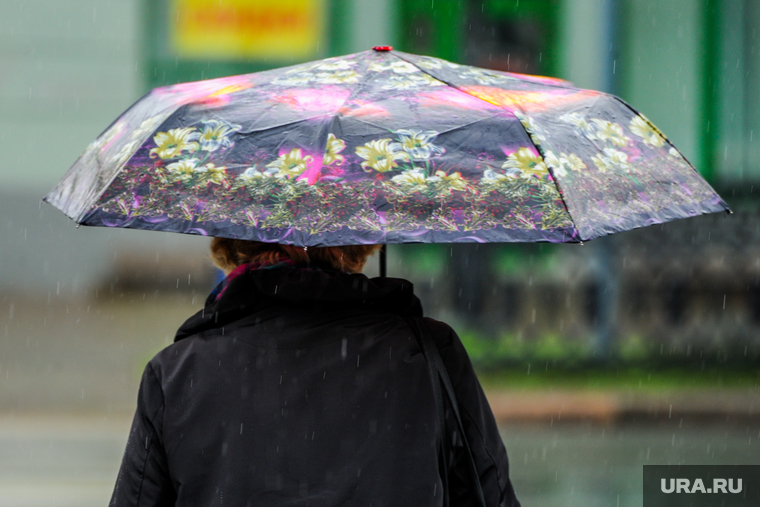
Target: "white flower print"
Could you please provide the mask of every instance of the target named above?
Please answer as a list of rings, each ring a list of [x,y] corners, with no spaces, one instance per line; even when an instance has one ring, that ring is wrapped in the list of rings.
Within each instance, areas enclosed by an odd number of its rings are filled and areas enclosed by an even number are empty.
[[[417,67],[405,61],[395,61],[387,64],[379,63],[373,63],[368,67],[368,71],[375,72],[379,72],[390,71],[397,74],[404,74],[417,73],[422,72]]]
[[[269,173],[258,170],[257,166],[256,165],[249,167],[241,174],[237,178],[237,180],[244,184],[249,184],[264,180],[269,179],[274,177],[274,175]]]
[[[215,151],[221,148],[230,148],[235,143],[228,137],[242,128],[238,125],[234,125],[215,120],[205,121],[204,126],[199,138],[200,149],[209,152]]]
[[[192,179],[194,175],[198,172],[198,166],[199,160],[194,158],[177,161],[167,165],[166,168],[172,181],[186,182]]]
[[[398,166],[397,161],[402,160],[408,160],[409,156],[406,152],[402,151],[400,143],[395,143],[386,137],[385,139],[374,140],[356,148],[355,153],[366,161],[360,163],[363,169],[368,172],[373,169],[379,172],[386,172],[393,169]]]
[[[395,183],[407,188],[407,190],[421,190],[427,187],[427,177],[424,169],[418,168],[413,168],[413,169],[405,171],[398,175],[394,176],[391,180]]]
[[[138,141],[131,141],[124,145],[121,150],[112,157],[111,162],[117,167],[124,165],[131,157],[134,153],[138,147]]]
[[[342,60],[338,60],[336,61],[323,63],[317,66],[316,65],[316,70],[325,71],[337,71],[352,70],[352,67],[356,65],[356,61]]]
[[[643,143],[657,148],[663,146],[665,143],[665,139],[656,127],[644,117],[640,116],[636,116],[630,121],[629,128],[633,134],[643,139]]]
[[[501,168],[508,169],[515,169],[527,176],[533,175],[539,177],[546,175],[548,170],[542,158],[529,149],[521,146],[516,152],[509,155]]]
[[[513,169],[509,169],[504,173],[500,173],[495,171],[491,169],[484,170],[483,176],[480,181],[481,184],[494,184],[504,182],[518,177],[520,173],[519,170]]]
[[[591,128],[589,124],[583,116],[579,113],[568,113],[559,117],[559,120],[563,122],[568,123],[573,125],[585,133],[591,133]]]
[[[621,147],[625,147],[629,140],[631,139],[625,136],[622,128],[619,124],[596,118],[592,119],[592,123],[595,127],[595,135],[597,139],[610,142],[614,145]]]
[[[437,136],[439,132],[433,131],[417,131],[404,129],[393,132],[398,136],[402,149],[409,154],[411,160],[427,160],[433,156],[437,156],[444,153],[445,149],[431,143]]]
[[[585,163],[575,154],[560,153],[559,156],[555,155],[552,151],[546,151],[544,157],[545,164],[551,169],[556,176],[563,177],[567,175],[569,171],[579,171],[586,167]]]

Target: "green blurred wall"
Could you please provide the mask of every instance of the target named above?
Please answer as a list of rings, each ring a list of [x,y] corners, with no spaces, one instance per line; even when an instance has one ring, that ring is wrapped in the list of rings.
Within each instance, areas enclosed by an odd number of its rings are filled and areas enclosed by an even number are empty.
[[[655,123],[696,167],[704,174],[711,176],[713,168],[706,164],[704,152],[700,150],[701,134],[708,112],[702,109],[704,80],[710,77],[703,74],[702,62],[705,57],[704,3],[693,0],[627,0],[621,3],[622,15],[625,24],[622,28],[620,64],[616,72],[620,72],[619,91],[621,96]]]
[[[57,181],[91,141],[98,135],[141,94],[142,78],[136,50],[138,15],[136,0],[55,0],[0,0],[0,147],[4,155],[0,171],[0,189],[8,192],[29,191],[39,198]]]

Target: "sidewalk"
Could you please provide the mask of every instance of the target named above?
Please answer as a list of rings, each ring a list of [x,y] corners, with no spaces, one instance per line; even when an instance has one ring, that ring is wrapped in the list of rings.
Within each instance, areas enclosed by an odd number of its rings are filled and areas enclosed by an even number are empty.
[[[710,390],[679,391],[668,393],[634,393],[630,391],[543,390],[527,391],[491,390],[485,391],[499,425],[514,422],[540,422],[553,423],[586,421],[605,425],[624,422],[655,423],[686,420],[693,422],[737,422],[742,421],[760,423],[760,392],[747,390],[738,391]]]

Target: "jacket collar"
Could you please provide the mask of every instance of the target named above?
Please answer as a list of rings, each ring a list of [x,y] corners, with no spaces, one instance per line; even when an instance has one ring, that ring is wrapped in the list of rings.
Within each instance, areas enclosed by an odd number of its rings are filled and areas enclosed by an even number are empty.
[[[283,267],[275,269],[249,269],[223,281],[223,292],[217,288],[207,299],[203,309],[194,315],[181,326],[175,337],[176,341],[209,329],[225,326],[263,309],[279,306],[313,308],[317,307],[338,308],[349,310],[364,309],[371,311],[392,313],[404,316],[422,316],[422,309],[419,299],[413,294],[413,285],[406,280],[390,278],[368,278],[364,275],[308,268]]]

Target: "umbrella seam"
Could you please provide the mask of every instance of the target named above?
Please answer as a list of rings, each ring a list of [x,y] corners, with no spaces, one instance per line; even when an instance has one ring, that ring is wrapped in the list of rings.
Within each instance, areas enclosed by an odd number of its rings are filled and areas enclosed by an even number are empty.
[[[474,124],[487,120],[492,119],[497,117],[497,115],[487,117],[478,119],[463,125],[453,127],[447,130],[438,132],[438,136],[439,135],[447,133],[463,128],[468,127]],[[352,117],[352,119],[370,126],[375,127],[379,129],[395,133],[395,131],[374,123],[358,117]]]
[[[283,127],[307,121],[315,119],[326,115],[322,114],[315,114],[315,115],[290,121],[269,127],[264,128],[247,130],[239,133],[243,134],[249,134],[263,132],[276,128]]]
[[[323,161],[326,154],[328,149],[327,143],[328,145],[329,134],[332,134],[333,126],[338,119],[344,117],[341,111],[349,101],[358,95],[360,89],[359,85],[355,87],[353,87],[352,91],[334,111],[331,115],[332,117],[330,122],[326,129],[327,133],[323,149],[322,159]],[[385,236],[385,234],[388,231],[383,231]],[[365,76],[367,75],[365,72]]]
[[[123,171],[129,161],[129,158],[124,164],[109,180],[103,188],[86,208],[81,212],[74,221],[81,225],[82,221],[97,203],[113,182]],[[291,121],[276,126],[273,128],[283,127],[317,118],[323,115],[315,115],[309,117]],[[188,104],[180,104],[173,111],[168,114],[166,118],[156,130],[171,117],[181,108]],[[143,143],[147,141],[155,131],[149,132],[146,138],[135,151],[132,156],[141,148]],[[250,133],[260,132],[269,129],[261,129],[259,130],[251,130],[245,132]]]
[[[533,76],[526,74],[513,73],[491,69],[484,69],[490,71],[508,75],[518,81],[522,79],[512,76],[527,76],[531,84],[553,88],[567,89],[587,91],[590,91],[598,93],[604,93],[593,90],[588,90],[580,88],[570,81],[564,81],[571,86],[564,86],[557,84],[551,84],[533,81],[529,78],[536,77],[543,77],[541,76]],[[436,77],[411,61],[406,59],[399,55],[399,52],[395,51],[390,51],[391,54],[404,61],[413,65],[421,71],[440,81],[445,83],[450,86],[454,86]],[[456,64],[458,65],[478,69],[479,67],[468,65]],[[550,78],[553,79],[560,79],[558,78]]]
[[[99,138],[115,125],[123,116],[136,107],[139,102],[151,95],[154,92],[151,90],[138,99],[136,102],[131,105],[105,128],[96,138],[96,140]],[[61,181],[65,180],[72,172],[84,155],[84,153],[78,157],[74,163],[64,175]],[[93,201],[91,205],[84,207],[87,211],[103,194],[115,177],[113,176]],[[64,213],[75,221],[75,223],[80,223],[79,220],[83,217],[86,212],[84,211],[78,213],[76,217],[69,216],[64,210]],[[56,206],[47,199],[52,195],[52,190],[43,197],[43,201]],[[60,184],[60,180],[59,182],[53,190],[55,190]],[[119,171],[115,172],[118,174]]]
[[[571,214],[564,196],[553,171],[549,170],[549,166],[546,162],[544,154],[540,147],[534,143],[530,134],[521,121],[519,123],[528,136],[530,142],[538,152],[543,160],[551,176],[554,184],[558,191],[561,200],[567,214],[573,224],[574,229],[578,234],[580,241],[583,241],[580,231],[575,220]],[[471,94],[455,85],[437,77],[410,61],[400,56],[396,53],[392,52],[393,55],[402,60],[413,65],[422,72],[458,91],[471,97],[473,97],[500,108],[506,111],[506,109],[490,102],[475,95]],[[525,115],[524,111],[513,101],[512,102],[521,114]]]
[[[79,215],[74,221],[80,225],[86,216],[92,209],[106,192],[115,179],[124,171],[124,169],[131,159],[156,130],[149,132],[147,136],[129,158],[124,163],[119,170],[115,171],[114,175],[109,180],[104,186],[103,188],[86,208]],[[186,104],[176,105],[174,110],[170,112],[157,128],[159,128],[182,107]],[[123,117],[129,109],[119,117],[119,119]],[[146,96],[153,92],[151,90]],[[138,103],[134,103],[132,107],[133,107]]]
[[[582,242],[584,238],[582,237],[576,221],[573,217],[568,207],[564,195],[552,168],[550,166],[546,161],[544,150],[540,146],[533,141],[531,134],[524,125],[520,122],[521,125],[528,136],[531,144],[537,151],[543,160],[546,167],[552,178],[554,185],[557,189],[559,195],[566,212],[579,236],[579,240]],[[520,110],[521,114],[524,114],[522,110]],[[517,106],[518,109],[521,109]]]
[[[704,179],[704,177],[696,168],[669,139],[662,131],[655,127],[658,133],[668,144],[672,148],[676,150],[683,159],[700,178]],[[622,99],[614,95],[608,94],[604,94],[616,100],[639,117],[643,117],[639,111],[638,111]],[[722,198],[720,198],[721,203],[727,212],[731,213],[731,210]],[[654,125],[647,119],[644,120],[654,127]]]

